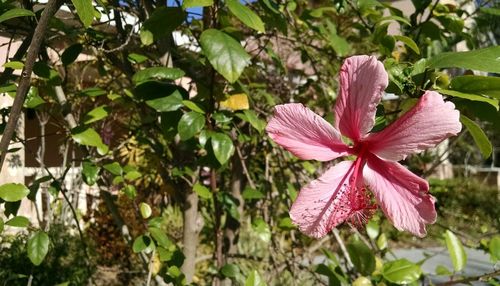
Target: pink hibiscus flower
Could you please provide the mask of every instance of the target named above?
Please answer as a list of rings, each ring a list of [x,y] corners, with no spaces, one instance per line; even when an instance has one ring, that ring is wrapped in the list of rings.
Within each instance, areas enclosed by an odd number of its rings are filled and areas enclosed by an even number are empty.
[[[376,108],[388,83],[388,76],[381,62],[377,61],[375,57],[363,56],[354,56],[345,60],[340,72],[340,92],[335,107],[335,126],[331,125],[322,118],[301,104],[286,104],[276,106],[274,115],[267,126],[266,131],[273,140],[299,158],[309,160],[329,161],[345,155],[357,155],[356,160],[340,162],[326,171],[323,175],[302,188],[290,211],[290,217],[303,233],[318,238],[325,236],[330,230],[346,220],[356,225],[365,223],[377,207],[372,202],[372,196],[388,218],[397,229],[407,231],[421,237],[426,235],[425,225],[434,223],[436,219],[435,200],[429,193],[429,185],[425,180],[415,175],[397,162],[410,154],[419,152],[434,146],[443,140],[460,132],[459,113],[452,102],[445,102],[439,93],[427,90],[415,106],[382,131],[375,133],[369,133],[374,125]],[[351,139],[352,145],[342,143],[341,134]]]

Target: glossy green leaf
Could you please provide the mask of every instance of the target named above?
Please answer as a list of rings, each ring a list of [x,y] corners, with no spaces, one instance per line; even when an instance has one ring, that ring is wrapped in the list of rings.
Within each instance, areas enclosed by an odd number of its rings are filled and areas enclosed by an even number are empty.
[[[139,205],[140,212],[142,217],[145,219],[149,218],[152,214],[152,210],[148,203],[141,202]]]
[[[104,169],[108,171],[112,174],[116,176],[120,176],[123,174],[123,170],[119,163],[117,162],[112,162],[114,163],[110,163],[103,166]]]
[[[367,223],[366,228],[366,230],[368,235],[372,240],[377,238],[380,232],[380,226],[378,222],[379,221],[371,220]]]
[[[394,15],[390,15],[392,16],[387,16],[380,19],[378,23],[379,25],[384,22],[387,21],[394,21],[405,24],[409,26],[411,26],[411,24],[409,20],[403,17],[398,16]]]
[[[107,93],[106,91],[98,87],[90,87],[92,88],[88,88],[81,91],[80,93],[86,96],[95,97],[103,95],[106,95]]]
[[[124,178],[129,181],[133,181],[141,177],[142,175],[139,171],[135,170],[130,170],[132,171],[128,171],[125,175]]]
[[[193,187],[193,191],[200,197],[204,199],[210,199],[212,198],[212,194],[210,190],[206,187],[199,183],[196,183]]]
[[[184,76],[185,74],[183,70],[177,68],[161,67],[150,67],[152,68],[147,68],[139,71],[135,73],[132,79],[136,84],[150,80],[154,80],[158,79],[163,80],[175,80]]]
[[[89,27],[92,23],[94,16],[94,9],[92,4],[92,0],[71,0],[76,9],[76,11],[82,23],[85,28]]]
[[[127,185],[126,184],[122,190],[124,193],[128,198],[133,199],[137,196],[137,192],[135,186],[128,184]],[[115,177],[118,178],[122,178],[120,177]],[[114,181],[113,184],[115,184]]]
[[[496,16],[500,16],[500,9],[496,8],[486,7],[480,7],[480,12],[487,14]]]
[[[500,237],[499,235],[495,235],[490,241],[488,246],[491,259],[491,261],[495,262],[500,260]]]
[[[464,269],[467,262],[467,256],[464,248],[460,240],[456,237],[454,233],[448,230],[445,231],[444,236],[447,248],[455,271],[460,271]]]
[[[173,243],[167,236],[165,232],[158,228],[154,227],[149,227],[148,229],[151,234],[151,235],[158,245],[167,248],[172,245],[173,245]]]
[[[212,6],[214,2],[212,1],[214,0],[186,0],[182,1],[182,7],[185,9],[195,7],[203,7]]]
[[[356,268],[358,272],[364,275],[370,275],[375,269],[375,257],[373,253],[369,247],[360,240],[355,240],[347,245],[347,249],[352,262]]]
[[[88,127],[77,127],[71,130],[73,140],[79,144],[89,146],[96,147],[99,154],[103,155],[107,153],[109,149],[108,146],[103,143],[101,138],[99,134],[92,128]]]
[[[399,285],[404,284],[408,284],[412,283],[417,280],[421,276],[422,272],[420,266],[411,262],[406,259],[400,259],[385,263],[382,269],[382,276],[387,280],[392,283],[399,284]]]
[[[100,168],[93,163],[89,161],[84,161],[82,164],[82,173],[84,182],[88,185],[91,186],[95,184],[98,178],[99,174]]]
[[[0,188],[0,198],[8,202],[14,202],[19,201],[26,197],[29,193],[30,191],[25,185],[17,183],[6,183],[8,184],[1,185]]]
[[[232,141],[230,137],[227,135],[223,133],[216,133],[211,136],[212,147],[216,158],[219,162],[221,164],[225,164],[228,160],[233,154],[235,149]]]
[[[225,264],[221,269],[220,271],[223,276],[230,278],[236,278],[240,273],[239,267],[235,264],[228,263],[230,264]]]
[[[145,103],[149,106],[156,110],[158,112],[165,112],[174,111],[182,107],[183,105],[182,99],[182,95],[177,91],[173,91],[175,92],[170,95],[150,100],[147,100]]]
[[[153,34],[154,39],[157,40],[166,37],[174,31],[177,27],[183,23],[186,17],[186,13],[179,7],[170,7],[160,6],[155,9],[148,19],[144,22],[143,29],[149,31]]]
[[[13,18],[20,17],[31,16],[35,16],[35,14],[31,11],[26,9],[18,8],[14,8],[9,10],[8,10],[1,15],[0,16],[0,23]]]
[[[89,124],[103,119],[108,116],[108,115],[111,110],[111,108],[106,105],[104,105],[95,108],[87,113],[84,117],[83,120],[83,124]]]
[[[378,238],[376,242],[377,246],[380,250],[383,250],[387,248],[388,243],[387,238],[385,234],[386,233],[382,233]]]
[[[257,270],[253,270],[248,276],[246,280],[245,281],[245,286],[264,286],[266,285],[265,281],[260,275]]]
[[[201,114],[193,111],[184,114],[181,118],[178,124],[178,132],[180,137],[183,141],[187,140],[191,138],[202,129],[205,125],[205,117]]]
[[[141,42],[143,45],[148,46],[154,43],[154,37],[153,33],[148,30],[141,29],[139,33]]]
[[[39,95],[38,88],[35,86],[31,86],[28,92],[24,103],[24,107],[33,109],[45,103],[46,103]]]
[[[24,67],[24,63],[20,61],[9,61],[4,64],[3,67],[8,68],[10,68],[16,70],[22,70]]]
[[[134,53],[130,53],[127,58],[130,62],[138,64],[142,63],[149,59],[147,56],[140,54]]]
[[[150,236],[142,235],[138,237],[134,240],[132,247],[132,248],[135,253],[138,253],[143,251],[148,252],[148,247],[151,251],[153,249],[151,248],[152,242]]]
[[[36,266],[40,265],[43,261],[48,252],[49,248],[49,237],[46,233],[42,231],[37,231],[34,235],[30,237],[27,244],[27,248],[28,256],[31,262]]]
[[[265,32],[265,27],[263,22],[259,16],[248,7],[244,5],[238,0],[226,0],[226,4],[230,11],[242,22],[247,26],[257,31],[261,32]]]
[[[463,92],[468,93],[476,94],[495,98],[500,99],[500,78],[491,76],[458,76],[453,78],[450,84],[450,89]]]
[[[460,92],[462,91],[440,89],[438,92],[447,95],[451,96],[465,99],[475,101],[479,101],[487,103],[491,105],[497,109],[498,111],[499,107],[499,100],[497,99],[487,97],[480,95],[468,93]]]
[[[83,51],[83,47],[82,44],[77,43],[77,44],[72,45],[65,49],[61,56],[61,62],[66,66],[74,62],[82,51]]]
[[[481,153],[483,157],[483,158],[487,158],[491,156],[492,150],[493,150],[492,145],[488,138],[482,129],[473,121],[467,117],[461,114],[460,118],[460,122],[466,127],[473,138]]]
[[[200,106],[193,102],[189,100],[183,100],[182,102],[184,105],[185,106],[191,110],[202,114],[205,114],[205,112]]]
[[[14,217],[6,222],[5,221],[5,225],[16,227],[24,228],[29,226],[30,224],[30,222],[28,218],[23,216],[16,216]]]
[[[435,271],[436,275],[444,276],[448,276],[454,274],[448,270],[449,269],[442,265],[437,265]]]
[[[254,128],[260,133],[262,133],[264,130],[266,126],[266,122],[263,120],[258,118],[257,114],[252,110],[244,110],[243,112],[246,117],[246,119],[252,126]]]
[[[226,78],[230,83],[234,83],[239,77],[245,68],[250,62],[250,57],[239,42],[224,32],[214,29],[208,29],[201,34],[200,41],[201,47],[203,52],[216,71]]]
[[[483,71],[490,72],[500,73],[500,46],[494,46],[486,48],[472,51],[462,52],[447,52],[439,54],[429,59],[427,63],[430,68],[449,68],[453,67]]]
[[[417,54],[419,55],[420,53],[420,51],[416,43],[410,38],[405,36],[397,35],[392,36],[398,41],[404,42],[403,43]]]

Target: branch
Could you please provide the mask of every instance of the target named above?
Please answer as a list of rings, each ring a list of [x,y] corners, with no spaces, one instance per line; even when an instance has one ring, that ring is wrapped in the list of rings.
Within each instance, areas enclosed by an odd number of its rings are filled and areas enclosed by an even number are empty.
[[[6,126],[0,142],[0,173],[4,162],[8,148],[16,127],[26,95],[30,87],[30,83],[33,67],[39,53],[40,47],[44,39],[47,28],[50,20],[62,3],[57,0],[50,0],[46,5],[37,26],[36,26],[32,40],[28,50],[25,64],[16,94]]]
[[[443,286],[459,284],[467,284],[474,281],[485,281],[490,278],[493,278],[500,275],[500,270],[496,270],[496,271],[476,276],[473,276],[458,280],[455,280],[437,284],[437,286]]]

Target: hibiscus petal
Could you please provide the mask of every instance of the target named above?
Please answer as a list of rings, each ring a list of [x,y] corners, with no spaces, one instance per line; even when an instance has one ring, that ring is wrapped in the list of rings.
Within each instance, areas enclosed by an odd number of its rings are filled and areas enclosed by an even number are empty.
[[[269,136],[277,143],[285,148],[299,158],[305,160],[311,160],[328,161],[347,154],[348,147],[342,141],[339,133],[325,120],[301,104],[286,104],[276,106],[274,115],[267,125],[266,130]]]
[[[303,233],[312,237],[319,238],[323,237],[333,228],[344,221],[350,214],[349,202],[348,198],[349,192],[349,182],[353,174],[354,168],[354,162],[350,161],[343,161],[328,170],[319,178],[311,182],[301,190],[296,200],[293,204],[290,211],[290,217]]]
[[[451,102],[445,102],[439,93],[432,91],[426,91],[415,106],[389,126],[380,132],[370,135],[366,140],[369,144],[371,152],[385,159],[389,160],[398,161],[403,159],[408,155],[412,153],[416,153],[435,146],[443,140],[460,132],[462,127],[459,118],[459,112]]]
[[[355,56],[346,59],[341,68],[340,75],[340,93],[337,99],[335,107],[335,127],[344,135],[355,141],[359,141],[373,128],[377,106],[381,99],[383,92],[388,84],[388,76],[382,63],[378,61],[375,57],[365,56]]]
[[[363,176],[366,184],[374,194],[375,198],[383,211],[388,218],[397,229],[409,231],[415,235],[422,237],[426,235],[425,225],[434,223],[436,219],[436,213],[434,205],[435,199],[428,193],[429,187],[427,182],[423,179],[415,175],[397,162],[393,162],[385,161],[371,154],[363,171]]]

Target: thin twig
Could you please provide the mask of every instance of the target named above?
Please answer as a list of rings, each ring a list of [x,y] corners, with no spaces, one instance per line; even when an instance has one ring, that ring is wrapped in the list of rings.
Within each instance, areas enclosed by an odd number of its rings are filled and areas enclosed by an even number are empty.
[[[339,246],[346,260],[347,266],[350,268],[348,269],[353,269],[354,267],[354,266],[350,258],[349,254],[341,237],[337,228],[334,228],[333,231],[332,231]]]
[[[8,148],[13,135],[28,91],[30,87],[32,70],[35,62],[39,53],[40,47],[45,37],[45,34],[50,20],[63,2],[56,0],[50,0],[46,5],[42,14],[39,22],[35,29],[33,37],[27,53],[26,59],[14,100],[5,129],[0,142],[0,173],[6,157]]]
[[[467,284],[474,281],[487,281],[487,279],[492,278],[493,278],[500,275],[500,269],[493,272],[488,273],[476,276],[467,277],[463,279],[455,280],[437,284],[437,286],[443,286],[459,284]]]

